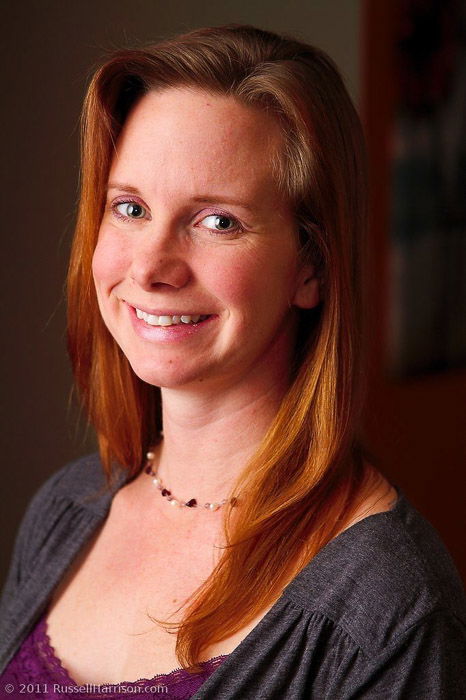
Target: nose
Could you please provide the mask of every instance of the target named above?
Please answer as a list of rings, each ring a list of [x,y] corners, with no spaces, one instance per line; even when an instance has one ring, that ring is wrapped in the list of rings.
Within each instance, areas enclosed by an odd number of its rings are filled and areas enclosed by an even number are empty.
[[[183,250],[183,243],[176,234],[170,234],[151,227],[151,229],[144,232],[138,240],[133,249],[129,276],[141,288],[148,291],[170,287],[178,289],[183,287],[190,281],[191,271],[187,257],[186,250]]]

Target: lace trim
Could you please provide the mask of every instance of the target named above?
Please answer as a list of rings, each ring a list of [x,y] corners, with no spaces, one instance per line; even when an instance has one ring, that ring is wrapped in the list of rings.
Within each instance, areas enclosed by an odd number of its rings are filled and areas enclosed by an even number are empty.
[[[107,686],[124,685],[137,687],[149,683],[154,684],[168,685],[172,686],[183,681],[201,679],[205,680],[206,675],[210,675],[223,661],[229,655],[220,655],[199,663],[203,669],[200,674],[192,675],[182,667],[174,669],[168,673],[158,674],[150,678],[143,678],[133,681],[121,681],[110,683],[101,683],[87,682],[77,683],[72,677],[68,670],[57,655],[49,637],[46,616],[44,615],[38,624],[34,633],[34,638],[35,646],[40,657],[49,671],[54,675],[59,677],[65,684],[72,684],[77,686],[87,684],[102,687]]]

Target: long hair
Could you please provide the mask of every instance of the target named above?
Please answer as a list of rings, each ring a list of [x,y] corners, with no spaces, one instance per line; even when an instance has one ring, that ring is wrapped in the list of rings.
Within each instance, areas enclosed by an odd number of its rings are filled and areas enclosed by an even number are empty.
[[[81,200],[69,271],[69,349],[76,381],[84,404],[97,433],[103,466],[109,481],[118,462],[134,477],[141,469],[146,450],[158,442],[161,425],[160,390],[139,380],[100,317],[91,271],[91,263],[103,212],[108,172],[118,136],[133,105],[148,91],[188,85],[230,97],[274,115],[283,132],[283,149],[275,170],[278,185],[292,204],[299,227],[302,258],[312,261],[319,275],[322,300],[317,310],[300,311],[300,323],[291,385],[259,449],[242,472],[233,492],[241,494],[241,508],[226,507],[224,524],[226,546],[212,574],[187,602],[182,622],[166,626],[178,629],[177,654],[181,665],[194,671],[208,645],[234,634],[274,602],[286,584],[349,522],[357,506],[356,495],[370,491],[374,475],[365,469],[358,437],[363,385],[363,326],[361,252],[366,220],[366,189],[364,147],[359,120],[336,67],[322,51],[303,43],[245,25],[202,29],[143,49],[118,51],[94,74],[84,103]]]

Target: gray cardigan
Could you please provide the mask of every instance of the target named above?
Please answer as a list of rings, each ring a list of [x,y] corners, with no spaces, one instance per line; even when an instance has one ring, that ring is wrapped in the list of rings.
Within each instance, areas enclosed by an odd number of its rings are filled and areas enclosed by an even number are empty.
[[[453,700],[466,698],[466,601],[463,587],[449,555],[433,527],[415,510],[398,488],[399,498],[393,510],[367,517],[338,536],[323,549],[284,590],[280,598],[256,626],[194,695],[195,700],[255,700],[276,698],[345,700],[351,698],[421,698]],[[107,490],[98,456],[92,455],[62,468],[47,480],[31,501],[20,527],[0,608],[0,673],[4,669],[47,606],[53,592],[67,568],[107,514],[115,491],[126,481],[125,472],[120,472],[114,488]]]

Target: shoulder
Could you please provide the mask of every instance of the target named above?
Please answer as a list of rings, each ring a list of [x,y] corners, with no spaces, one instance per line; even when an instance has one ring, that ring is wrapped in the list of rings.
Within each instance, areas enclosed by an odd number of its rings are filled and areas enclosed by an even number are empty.
[[[112,496],[125,480],[126,476],[122,469],[115,472],[112,482],[108,484],[98,453],[93,453],[68,463],[47,478],[33,497],[28,508],[28,512],[40,511],[52,500],[59,498],[64,498],[75,504],[100,512],[106,509]]]
[[[116,473],[112,485],[108,485],[98,454],[92,454],[67,464],[47,478],[31,499],[22,518],[16,538],[9,572],[4,590],[5,594],[13,585],[17,586],[25,576],[37,563],[41,553],[48,555],[59,548],[58,541],[64,544],[74,538],[79,538],[81,531],[104,517],[110,506],[114,493],[125,480],[126,475],[122,470]]]
[[[451,623],[466,628],[466,600],[463,586],[450,556],[436,531],[401,493],[393,510],[367,517],[343,532],[323,549],[286,589],[287,594],[294,602],[310,612],[319,611],[346,633],[365,654],[371,656],[382,652],[413,629],[427,625]]]
[[[401,495],[392,510],[371,515],[345,530],[319,552],[284,590],[279,600],[203,688],[205,698],[239,697],[247,699],[273,697],[285,694],[287,698],[389,698],[393,700],[416,698],[461,700],[466,682],[466,606],[463,588],[451,559],[435,530]]]
[[[65,527],[67,522],[77,517],[84,519],[93,517],[100,518],[104,516],[108,510],[115,493],[125,480],[126,474],[121,470],[115,472],[112,482],[108,483],[98,454],[94,453],[80,458],[65,465],[47,478],[31,499],[20,526],[18,537],[22,539],[43,537],[59,526]]]
[[[10,564],[0,602],[1,639],[0,650],[0,666],[22,640],[46,602],[50,594],[83,545],[108,512],[114,493],[126,478],[126,472],[117,472],[112,485],[108,484],[98,455],[94,454],[69,463],[48,477],[31,499],[23,517],[16,537]]]

